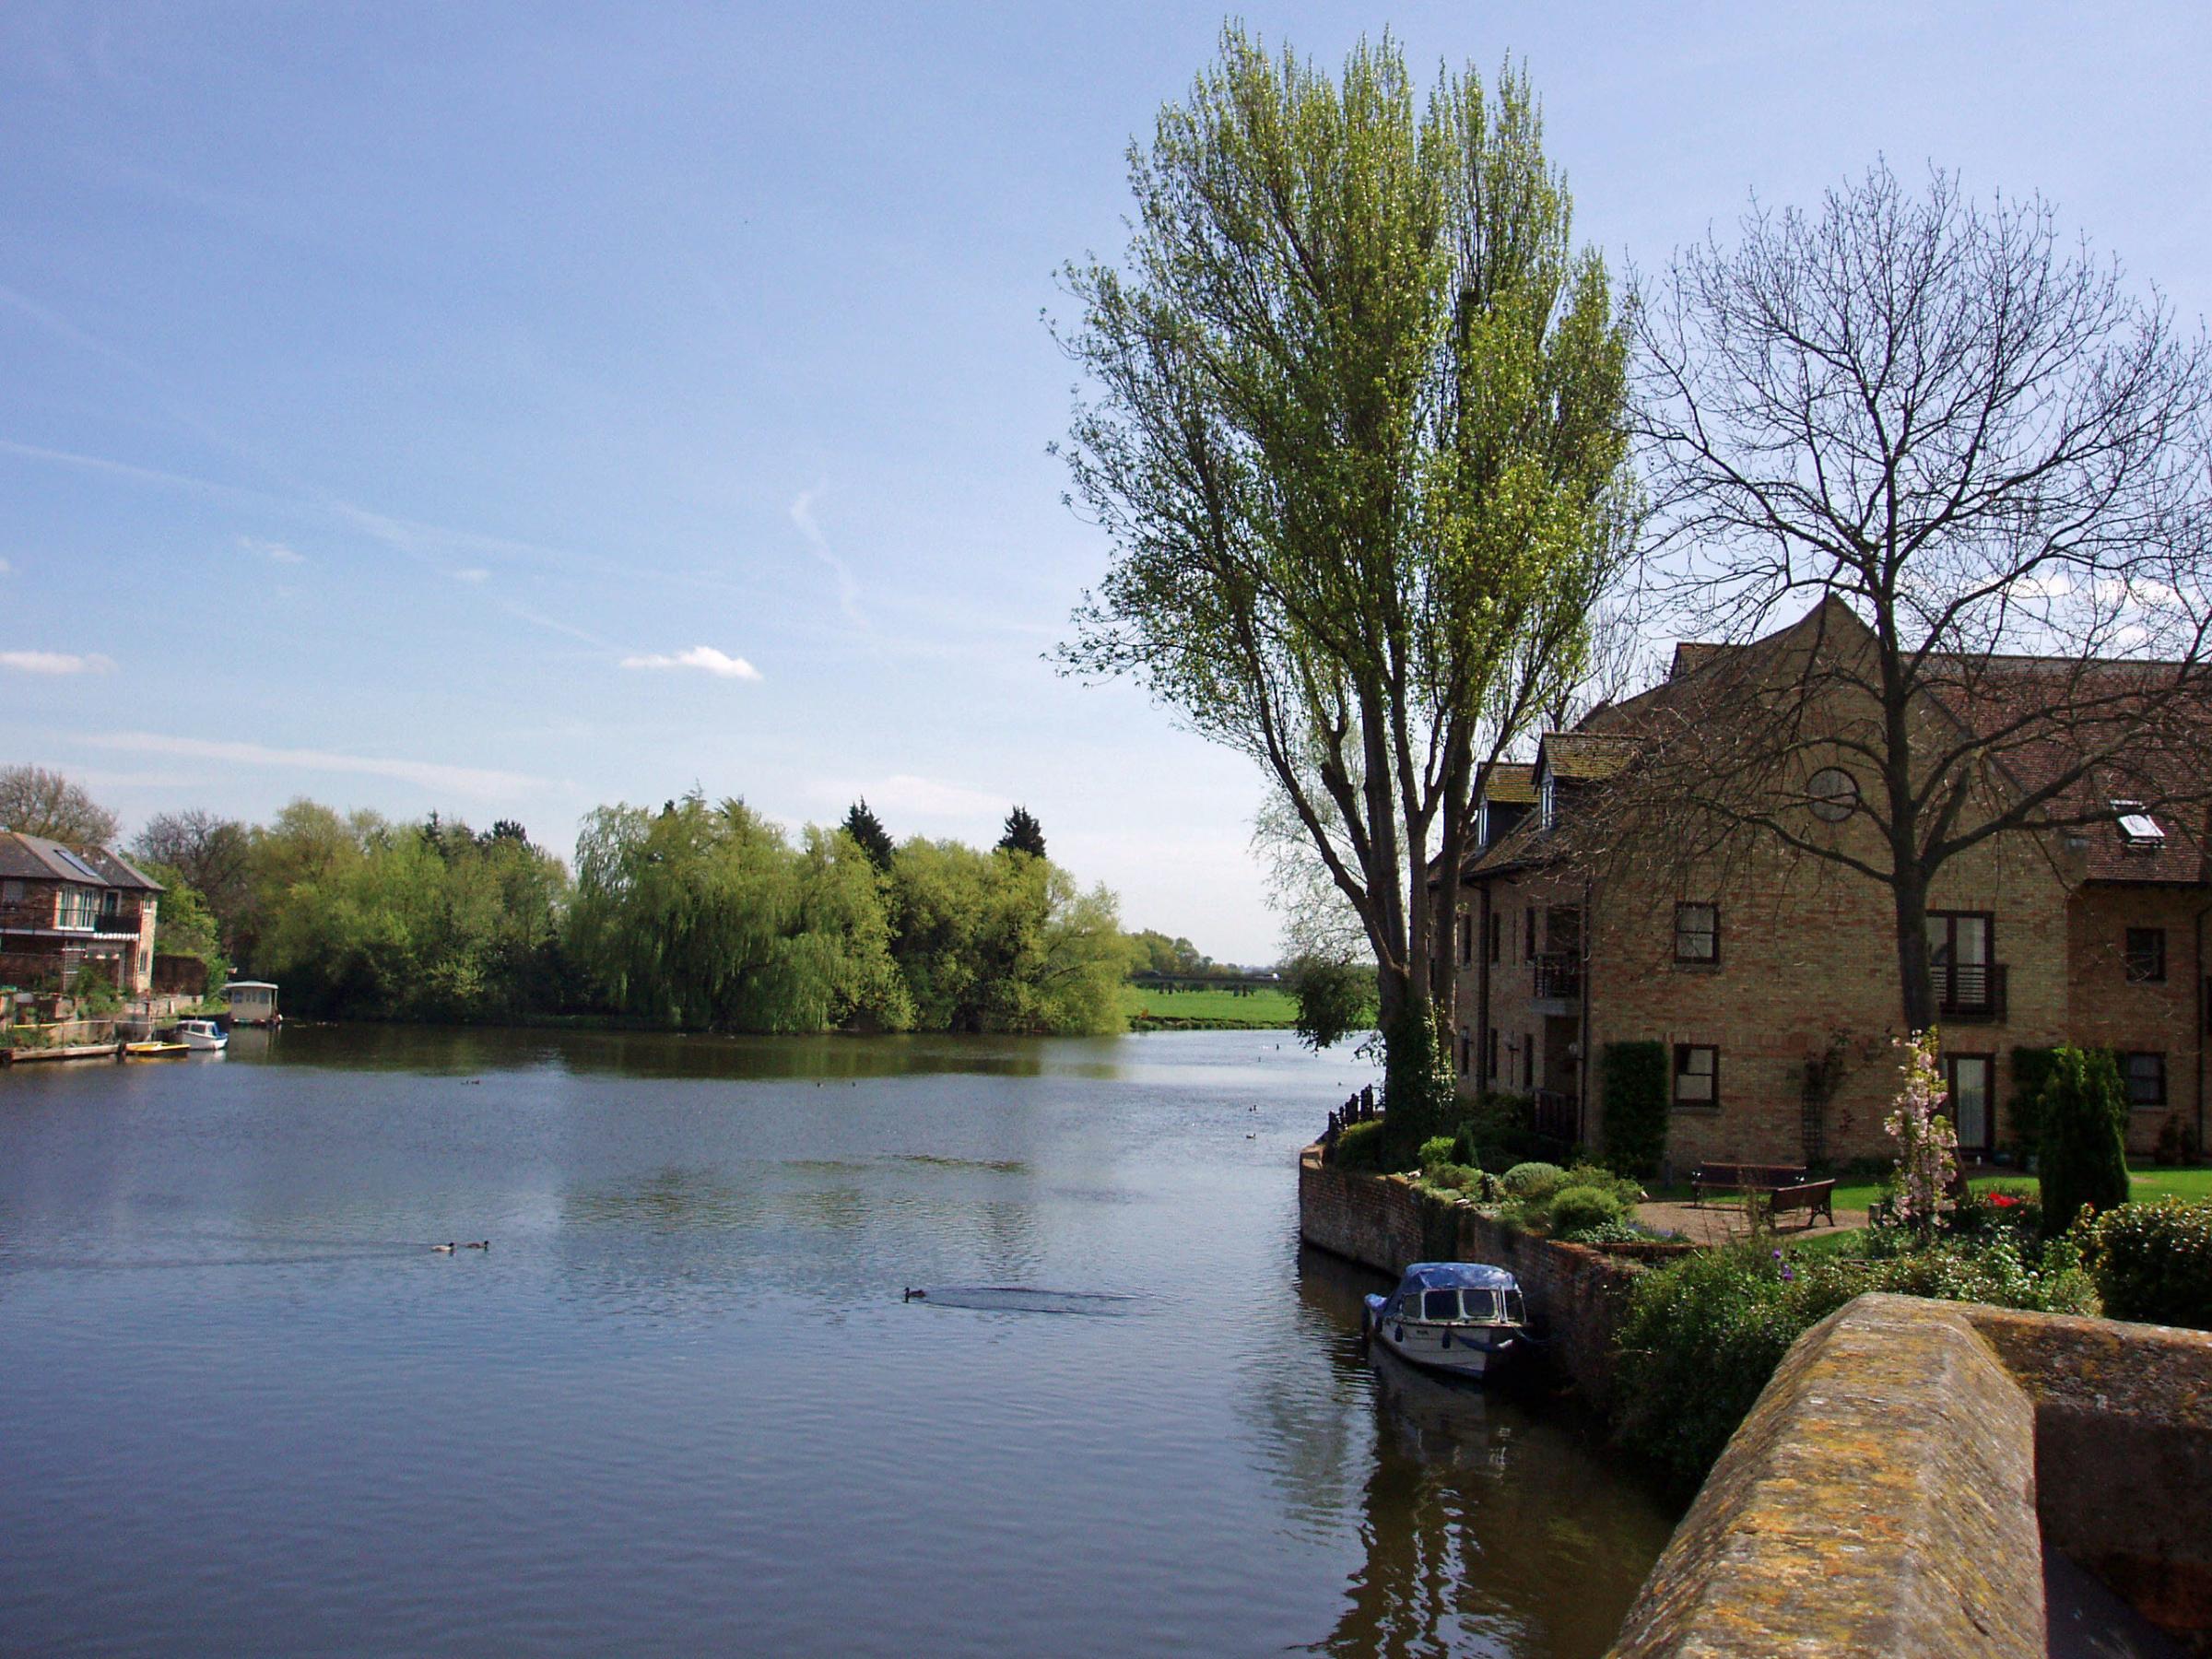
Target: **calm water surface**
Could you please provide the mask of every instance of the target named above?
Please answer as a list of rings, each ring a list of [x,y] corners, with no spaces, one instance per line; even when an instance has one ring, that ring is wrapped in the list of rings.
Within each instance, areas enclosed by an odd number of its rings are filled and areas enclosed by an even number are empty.
[[[1573,1421],[1368,1363],[1356,1342],[1363,1274],[1297,1246],[1294,1150],[1366,1073],[1346,1053],[1309,1056],[1262,1034],[1172,1033],[1092,1041],[900,1039],[789,1041],[294,1027],[272,1041],[242,1032],[226,1060],[24,1068],[0,1077],[0,1644],[6,1653],[1601,1653],[1675,1518]],[[900,1302],[907,1287],[1024,1287],[1069,1296],[954,1296],[963,1306]],[[489,1252],[432,1254],[430,1243],[489,1237]]]

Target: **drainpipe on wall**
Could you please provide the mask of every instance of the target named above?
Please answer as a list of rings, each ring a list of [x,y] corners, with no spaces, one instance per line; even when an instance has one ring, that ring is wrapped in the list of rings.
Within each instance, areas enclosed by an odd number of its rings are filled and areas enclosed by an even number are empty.
[[[1487,881],[1479,888],[1480,900],[1475,954],[1478,984],[1477,1026],[1473,1034],[1477,1052],[1477,1101],[1489,1091],[1491,1084],[1489,1070],[1490,1057],[1489,1037],[1491,982],[1489,944],[1490,933],[1491,894]]]
[[[2196,1144],[2200,1159],[2205,1156],[2206,1102],[2206,1065],[2205,1038],[2208,1024],[2212,1024],[2212,1007],[2207,1007],[2207,994],[2212,984],[2206,978],[2205,957],[2205,924],[2207,913],[2212,913],[2212,905],[2198,909],[2194,919],[2194,959],[2196,964],[2196,1017],[2194,1036]]]
[[[1591,1050],[1591,1012],[1594,997],[1592,965],[1594,931],[1594,888],[1591,878],[1585,876],[1579,939],[1582,993],[1580,1054],[1578,1062],[1577,1118],[1577,1141],[1586,1141],[1588,1105],[1594,1058]]]

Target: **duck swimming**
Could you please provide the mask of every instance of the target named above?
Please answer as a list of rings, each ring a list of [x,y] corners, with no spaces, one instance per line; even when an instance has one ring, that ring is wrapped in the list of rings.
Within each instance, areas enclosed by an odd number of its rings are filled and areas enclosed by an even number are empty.
[[[456,1248],[455,1243],[450,1241],[445,1243],[430,1246],[434,1253],[453,1253]]]
[[[464,1247],[471,1250],[488,1251],[489,1245],[489,1240],[466,1243]]]

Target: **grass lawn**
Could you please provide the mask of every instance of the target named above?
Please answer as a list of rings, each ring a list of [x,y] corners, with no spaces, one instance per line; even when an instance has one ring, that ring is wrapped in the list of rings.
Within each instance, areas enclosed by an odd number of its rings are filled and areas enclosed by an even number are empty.
[[[1270,988],[1241,994],[1227,989],[1170,990],[1124,984],[1122,989],[1123,1008],[1135,1029],[1287,1029],[1294,1022],[1296,1001],[1288,992]]]

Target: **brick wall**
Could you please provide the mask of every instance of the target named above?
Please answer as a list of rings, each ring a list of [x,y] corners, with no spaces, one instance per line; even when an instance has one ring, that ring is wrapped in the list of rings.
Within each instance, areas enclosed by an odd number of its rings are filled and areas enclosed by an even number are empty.
[[[1594,1064],[1608,1041],[1651,1040],[1720,1050],[1720,1103],[1670,1112],[1667,1163],[1675,1175],[1705,1160],[1786,1161],[1886,1158],[1892,1150],[1881,1127],[1898,1087],[1893,1040],[1902,1028],[1893,913],[1887,887],[1829,865],[1753,853],[1724,867],[1610,866],[1604,884],[1590,884],[1583,988],[1588,1023],[1543,1015],[1523,940],[1528,911],[1582,900],[1585,873],[1571,867],[1497,875],[1466,890],[1467,907],[1478,918],[1485,900],[1500,919],[1501,959],[1490,965],[1484,951],[1461,981],[1456,1023],[1468,1033],[1475,1063],[1462,1094],[1535,1084],[1571,1093],[1589,1077],[1583,1135],[1602,1146],[1604,1124]],[[1996,838],[1950,863],[1931,896],[1930,910],[1990,914],[1992,962],[2005,971],[2004,1018],[1943,1019],[1944,1053],[1989,1057],[1996,1147],[2014,1143],[2012,1050],[2073,1041],[2166,1055],[2166,1105],[2131,1112],[2129,1151],[2147,1156],[2170,1113],[2199,1125],[2205,1093],[2198,1030],[2209,966],[2199,950],[2201,888],[2084,884],[2078,861],[2028,834]],[[1717,964],[1676,962],[1673,916],[1677,901],[1718,905],[1721,951]],[[2128,926],[2165,929],[2166,979],[2158,984],[2129,982],[2122,958]],[[1807,1142],[1806,1062],[1833,1054],[1841,1077]],[[1486,1076],[1487,1031],[1500,1031],[1499,1073]],[[1589,1052],[1570,1058],[1569,1041]]]
[[[1602,1407],[1611,1390],[1615,1335],[1640,1266],[1594,1249],[1540,1239],[1503,1227],[1466,1207],[1432,1198],[1404,1179],[1322,1165],[1317,1147],[1301,1154],[1300,1179],[1300,1231],[1306,1241],[1394,1277],[1415,1260],[1453,1260],[1486,1263],[1512,1272],[1523,1288],[1535,1329],[1547,1341],[1547,1356],[1587,1400]]]

